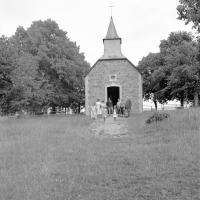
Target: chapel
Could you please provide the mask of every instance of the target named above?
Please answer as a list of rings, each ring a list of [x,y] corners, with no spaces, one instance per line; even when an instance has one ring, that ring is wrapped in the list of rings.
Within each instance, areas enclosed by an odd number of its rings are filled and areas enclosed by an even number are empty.
[[[102,101],[107,102],[109,97],[112,101],[115,106],[119,98],[124,104],[127,99],[130,99],[132,103],[131,113],[135,113],[142,112],[143,105],[142,92],[142,76],[134,65],[122,54],[121,49],[122,39],[118,35],[112,17],[111,17],[107,33],[103,40],[104,50],[103,56],[101,56],[91,68],[85,78],[85,103],[86,115],[89,115],[89,110],[90,106],[94,105],[98,98]]]

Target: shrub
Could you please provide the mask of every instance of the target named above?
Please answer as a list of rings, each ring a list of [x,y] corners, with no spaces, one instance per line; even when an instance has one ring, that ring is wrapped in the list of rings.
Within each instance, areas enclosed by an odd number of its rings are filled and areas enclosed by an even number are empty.
[[[153,115],[149,117],[146,121],[147,124],[152,124],[150,123],[156,122],[156,123],[161,121],[167,118],[169,118],[170,115],[166,113],[154,113]]]

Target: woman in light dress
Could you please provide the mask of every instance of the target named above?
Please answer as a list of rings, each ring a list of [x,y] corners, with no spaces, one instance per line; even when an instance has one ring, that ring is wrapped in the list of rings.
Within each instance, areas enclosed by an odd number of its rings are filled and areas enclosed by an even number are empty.
[[[107,107],[104,101],[102,101],[101,104],[102,116],[104,120],[104,123],[106,121],[107,113]]]
[[[114,120],[116,120],[118,115],[117,114],[117,109],[115,104],[113,112],[113,116]]]
[[[101,105],[101,101],[98,99],[97,98],[96,104],[97,118],[101,117],[102,113]]]
[[[96,104],[95,104],[91,106],[91,110],[90,111],[91,117],[92,119],[96,119],[97,117]]]
[[[90,114],[92,119],[95,119],[103,117],[104,121],[106,120],[107,114],[107,107],[104,101],[101,102],[98,98],[96,102],[93,106],[91,106],[90,110]]]

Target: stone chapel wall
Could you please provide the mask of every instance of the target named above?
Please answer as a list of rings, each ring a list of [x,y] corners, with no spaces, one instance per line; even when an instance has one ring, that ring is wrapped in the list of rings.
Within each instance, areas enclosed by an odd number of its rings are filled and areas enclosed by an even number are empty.
[[[130,98],[132,102],[132,113],[142,112],[142,81],[141,74],[127,61],[129,60],[123,59],[116,60],[112,59],[114,60],[99,60],[94,67],[87,76],[85,80],[85,86],[86,108],[86,114],[89,114],[88,111],[89,106],[93,105],[96,101],[97,99],[104,100],[106,101],[105,96],[106,98],[106,86],[108,86],[112,84],[120,86],[122,91],[121,96],[122,101],[126,101],[127,98]],[[116,74],[117,76],[117,80],[113,82],[110,82],[109,77],[109,75],[113,75],[111,74]]]

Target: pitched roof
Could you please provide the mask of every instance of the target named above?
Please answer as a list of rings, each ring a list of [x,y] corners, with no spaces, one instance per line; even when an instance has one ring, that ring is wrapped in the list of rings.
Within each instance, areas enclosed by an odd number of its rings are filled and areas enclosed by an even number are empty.
[[[112,16],[111,17],[110,22],[106,36],[104,39],[111,39],[120,38],[118,35],[113,21]]]
[[[139,71],[137,67],[135,67],[135,65],[128,59],[124,57],[125,58],[121,58],[107,59],[98,59],[94,64],[89,70],[85,76],[85,79],[91,71],[96,67],[97,63],[98,63],[102,61],[107,62],[111,61],[122,60],[127,61],[135,70],[136,68],[136,70],[141,76],[141,72]]]

